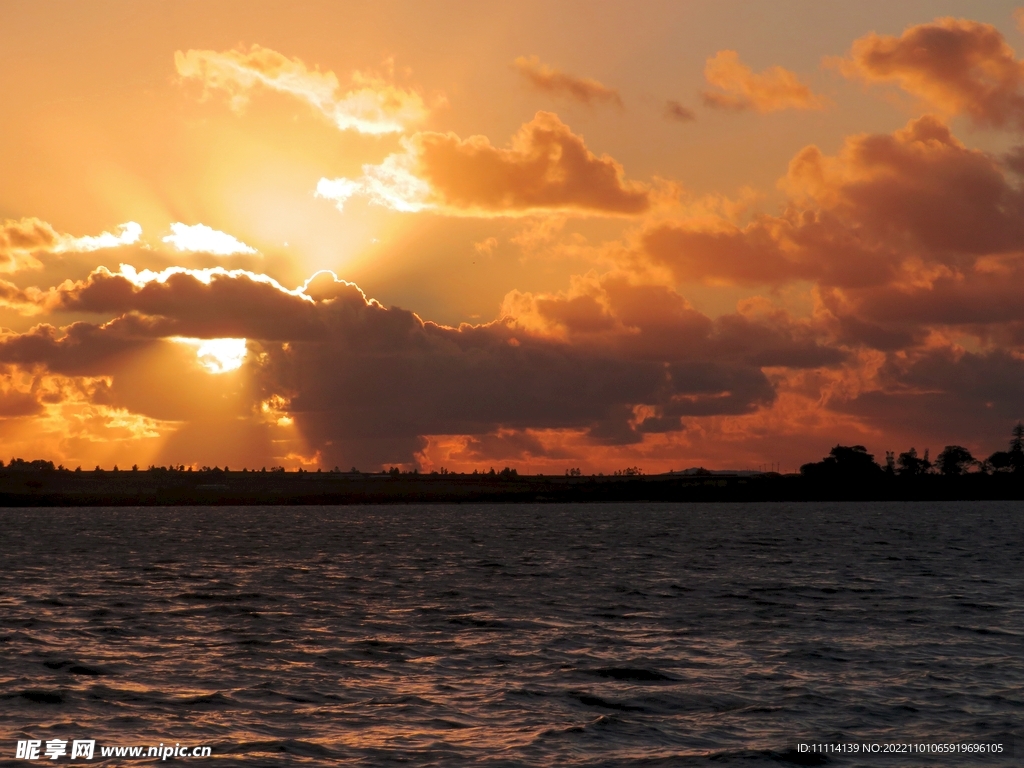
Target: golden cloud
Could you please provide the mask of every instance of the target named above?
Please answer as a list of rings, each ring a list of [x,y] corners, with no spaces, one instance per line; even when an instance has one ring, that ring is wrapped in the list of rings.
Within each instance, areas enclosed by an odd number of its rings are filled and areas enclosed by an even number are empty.
[[[433,210],[450,215],[481,216],[523,216],[539,211],[560,211],[584,214],[636,215],[647,211],[653,203],[649,186],[625,179],[622,166],[608,155],[597,156],[555,114],[541,111],[515,134],[508,149],[494,147],[484,135],[462,139],[452,133],[421,132],[403,140],[404,152],[391,155],[381,164],[364,166],[362,179],[320,179],[317,189],[318,196],[334,200],[340,208],[354,194],[367,195],[373,202],[401,211]]]
[[[983,257],[1024,249],[1024,191],[1010,182],[1004,169],[992,155],[965,147],[941,120],[927,115],[890,134],[868,134],[848,137],[837,156],[827,157],[815,146],[806,147],[795,156],[780,186],[790,195],[785,211],[779,216],[759,215],[743,226],[723,218],[703,217],[694,221],[660,220],[641,230],[641,246],[657,265],[669,267],[678,280],[734,284],[783,284],[802,279],[846,288],[908,280],[908,268],[918,276],[929,270],[970,268]]]
[[[229,96],[234,107],[239,108],[246,103],[250,91],[259,87],[293,96],[311,105],[329,119],[341,130],[352,130],[369,134],[384,134],[401,132],[425,119],[430,110],[422,95],[416,90],[399,86],[376,74],[356,71],[351,74],[349,86],[344,90],[334,72],[310,68],[298,58],[289,58],[273,50],[254,44],[247,50],[240,48],[226,51],[200,50],[175,51],[175,66],[181,78],[199,80],[207,90],[223,91]]]
[[[57,232],[49,223],[33,217],[0,222],[0,271],[13,272],[25,269],[38,269],[43,265],[36,256],[47,253],[53,254],[75,252],[87,252],[133,244],[139,240],[142,231],[141,226],[134,222],[128,222],[119,226],[117,234],[102,231],[101,235],[77,237]]]
[[[737,51],[721,50],[707,60],[704,72],[707,82],[721,90],[702,92],[705,105],[715,108],[738,110],[751,110],[761,113],[768,113],[787,109],[808,110],[818,110],[826,108],[830,103],[827,99],[814,93],[796,74],[779,66],[773,66],[760,73],[754,73],[752,69],[741,62]]]

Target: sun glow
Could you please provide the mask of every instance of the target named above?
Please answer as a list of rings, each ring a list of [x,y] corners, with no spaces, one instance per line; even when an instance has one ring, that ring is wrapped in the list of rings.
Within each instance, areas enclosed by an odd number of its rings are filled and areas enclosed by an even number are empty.
[[[247,354],[246,338],[231,338],[203,339],[180,337],[174,337],[173,341],[193,346],[196,350],[196,356],[199,363],[208,373],[215,374],[226,373],[240,368]]]

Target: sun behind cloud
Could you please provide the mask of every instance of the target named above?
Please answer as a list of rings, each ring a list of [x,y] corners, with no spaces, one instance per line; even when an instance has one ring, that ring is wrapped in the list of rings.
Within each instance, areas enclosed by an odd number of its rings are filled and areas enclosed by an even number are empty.
[[[230,338],[202,339],[182,337],[172,337],[173,341],[190,346],[195,348],[197,361],[210,374],[221,374],[236,370],[242,366],[247,354],[246,339],[242,338]]]

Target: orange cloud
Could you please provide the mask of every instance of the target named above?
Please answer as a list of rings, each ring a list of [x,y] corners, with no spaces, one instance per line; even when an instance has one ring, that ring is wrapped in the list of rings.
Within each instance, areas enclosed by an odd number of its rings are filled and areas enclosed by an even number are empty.
[[[595,79],[577,77],[563,72],[544,64],[535,56],[528,57],[517,57],[513,65],[534,88],[553,95],[565,96],[588,105],[595,103],[609,103],[622,107],[622,100],[617,90],[607,87]]]
[[[714,229],[669,222],[654,224],[642,232],[642,249],[656,264],[668,266],[677,280],[685,282],[698,281],[714,284],[777,284],[811,276],[815,270],[812,266],[803,264],[796,253],[791,254],[784,250],[780,241],[788,228],[786,222],[776,222],[770,217],[763,217],[743,228],[724,222]]]
[[[980,126],[1024,128],[1024,62],[1020,61],[997,29],[991,25],[969,20],[948,18],[909,27],[898,37],[872,33],[855,41],[847,58],[839,61],[838,66],[845,76],[871,83],[893,83],[930,106],[949,115],[967,114]]]
[[[335,201],[341,207],[350,196],[363,193],[376,203],[402,211],[434,210],[451,215],[487,216],[500,215],[525,215],[538,211],[632,215],[645,212],[652,206],[651,191],[646,185],[625,179],[622,166],[608,155],[597,156],[554,113],[538,112],[532,121],[522,126],[507,149],[495,148],[484,135],[461,139],[453,133],[422,132],[403,141],[405,152],[389,156],[381,165],[365,165],[362,179],[320,179],[316,194]]]
[[[97,462],[109,467],[116,463],[125,469],[134,462],[144,466],[166,437],[174,433],[180,424],[142,415],[112,401],[111,377],[67,376],[27,370],[8,365],[0,376],[0,438],[12,456],[45,457],[70,468],[80,465],[90,468]]]
[[[946,263],[958,263],[962,259],[1024,247],[1024,192],[1010,181],[997,160],[986,153],[965,147],[942,121],[929,115],[909,122],[906,127],[891,134],[855,136],[847,139],[837,158],[826,158],[814,147],[805,149],[792,161],[784,186],[798,202],[829,210],[854,226],[865,228],[877,242],[887,242],[901,249],[909,245],[925,258]]]
[[[792,72],[779,66],[773,66],[760,73],[755,73],[741,62],[736,51],[721,50],[707,60],[704,72],[706,80],[720,91],[703,91],[702,96],[705,104],[710,107],[737,110],[751,110],[761,113],[773,112],[787,109],[810,110],[824,109],[830,103],[824,97],[817,95]]]
[[[640,231],[639,242],[646,256],[684,281],[784,285],[804,280],[813,284],[814,310],[796,338],[815,339],[823,349],[848,354],[838,379],[811,367],[799,377],[790,363],[766,369],[778,398],[771,405],[734,419],[751,429],[787,403],[798,409],[787,418],[808,418],[862,430],[869,434],[950,440],[949,434],[963,435],[965,444],[1018,418],[1024,353],[1024,309],[1017,290],[1024,273],[1024,191],[995,156],[965,147],[941,120],[927,115],[892,133],[850,136],[836,156],[827,156],[814,146],[798,152],[780,186],[790,197],[781,216],[757,216],[743,226],[724,219],[650,223]],[[740,336],[747,343],[765,328],[764,322],[756,329],[746,328]],[[699,423],[687,418],[687,440],[698,431]],[[771,434],[784,434],[789,427],[774,422]],[[935,413],[956,414],[937,421]],[[727,423],[716,415],[717,430]],[[721,351],[713,359],[727,359]]]
[[[516,327],[536,335],[559,339],[577,346],[599,347],[626,358],[672,361],[699,359],[761,366],[783,365],[801,368],[836,364],[843,356],[824,346],[818,329],[774,307],[763,313],[755,302],[742,311],[712,319],[694,309],[684,297],[668,286],[634,282],[624,271],[574,278],[568,291],[552,294],[535,294],[512,291],[504,298],[501,314]]]
[[[38,269],[43,265],[36,257],[40,254],[49,253],[86,252],[132,244],[138,241],[142,230],[136,222],[130,222],[120,225],[118,233],[104,232],[96,236],[75,237],[57,232],[50,224],[36,218],[23,218],[19,220],[6,220],[0,224],[0,271],[12,272],[24,269]]]
[[[0,253],[6,254],[17,250],[27,252],[56,249],[62,238],[51,225],[36,218],[24,218],[20,220],[6,220],[0,227]]]
[[[41,397],[51,402],[55,399],[44,382],[33,376],[18,375],[19,372],[9,370],[0,375],[0,420],[15,419],[36,416],[43,412],[44,408]]]
[[[0,269],[5,272],[12,272],[24,269],[37,269],[43,265],[33,254],[38,252],[55,250],[61,242],[61,236],[47,223],[35,218],[24,218],[19,220],[8,220],[0,224]]]
[[[891,134],[871,134],[849,137],[836,157],[827,157],[814,145],[799,151],[780,185],[790,195],[782,216],[759,215],[743,227],[725,219],[652,223],[641,232],[642,247],[655,263],[669,267],[678,280],[717,283],[782,284],[802,279],[845,288],[919,279],[930,270],[967,268],[984,256],[1024,249],[1024,191],[1010,181],[1003,167],[991,155],[964,147],[940,120],[928,115]]]
[[[227,92],[235,109],[244,105],[251,90],[260,87],[295,97],[308,103],[329,119],[341,130],[355,130],[361,133],[382,134],[401,132],[425,119],[430,111],[420,92],[398,86],[375,74],[356,71],[351,74],[349,87],[343,90],[334,72],[308,68],[299,58],[289,58],[273,50],[254,44],[247,50],[241,48],[220,52],[209,50],[175,51],[175,66],[181,78],[201,81],[206,89]]]

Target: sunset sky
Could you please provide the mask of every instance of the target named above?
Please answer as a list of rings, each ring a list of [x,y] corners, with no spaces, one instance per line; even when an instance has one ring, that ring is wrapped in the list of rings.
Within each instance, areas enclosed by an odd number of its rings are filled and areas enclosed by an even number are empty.
[[[1005,2],[516,2],[0,2],[0,457],[44,458],[71,467],[155,465],[455,470],[510,466],[529,472],[747,468],[775,464],[789,472],[840,444],[862,443],[874,454],[963,444],[981,457],[1003,447],[1024,405],[1024,11]]]

